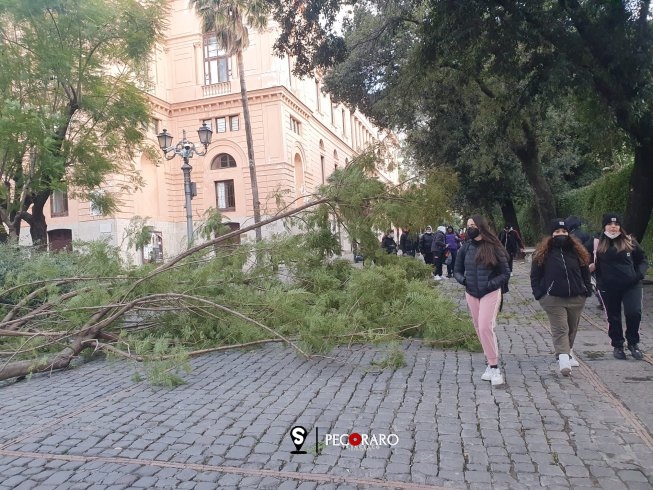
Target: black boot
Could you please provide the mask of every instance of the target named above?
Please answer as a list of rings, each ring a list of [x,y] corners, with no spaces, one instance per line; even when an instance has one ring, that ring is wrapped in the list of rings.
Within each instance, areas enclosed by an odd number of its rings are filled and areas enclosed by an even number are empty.
[[[643,354],[639,349],[637,344],[632,344],[634,345],[628,345],[628,347],[634,359],[641,360],[643,359]]]
[[[623,347],[614,347],[613,354],[616,359],[622,360],[626,360],[626,356]]]

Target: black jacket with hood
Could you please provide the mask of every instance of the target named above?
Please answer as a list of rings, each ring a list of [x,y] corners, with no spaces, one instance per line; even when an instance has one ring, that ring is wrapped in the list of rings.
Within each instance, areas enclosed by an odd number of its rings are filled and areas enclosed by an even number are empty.
[[[573,236],[577,239],[583,244],[584,244],[590,239],[590,235],[586,232],[581,229],[582,223],[581,219],[576,216],[569,216],[565,221],[569,231],[569,235]]]
[[[497,254],[498,262],[494,268],[490,268],[476,262],[476,256],[479,246],[479,242],[475,240],[468,240],[458,252],[457,258],[454,267],[454,277],[460,284],[464,285],[467,293],[476,298],[481,298],[487,294],[503,287],[508,284],[510,277],[510,269],[508,263],[508,258],[503,248],[497,250]]]
[[[559,247],[552,246],[543,264],[532,262],[530,278],[533,295],[537,301],[546,295],[564,298],[583,296],[589,297],[592,293],[592,289],[589,269],[587,265],[581,267],[578,255],[572,246]]]
[[[432,233],[425,232],[420,236],[419,241],[419,249],[420,253],[424,254],[431,253],[432,247],[435,239],[435,235],[431,232]]]
[[[627,289],[639,283],[645,276],[648,267],[648,263],[646,255],[639,243],[633,239],[633,250],[629,252],[625,251],[618,252],[613,240],[601,233],[594,239],[588,241],[586,247],[594,260],[594,241],[607,240],[609,245],[606,253],[597,253],[595,263],[595,274],[599,290],[614,290]]]

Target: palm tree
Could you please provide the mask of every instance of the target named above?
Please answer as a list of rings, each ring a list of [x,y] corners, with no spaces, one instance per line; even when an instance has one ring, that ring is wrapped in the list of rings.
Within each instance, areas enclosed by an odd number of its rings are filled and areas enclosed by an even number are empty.
[[[215,33],[218,46],[230,56],[236,55],[239,73],[248,155],[248,159],[253,202],[254,218],[255,223],[260,223],[261,217],[253,143],[243,58],[243,52],[249,45],[248,27],[263,29],[267,24],[269,4],[264,0],[190,0],[190,4],[195,10],[202,22],[202,33]],[[261,228],[256,227],[256,242],[261,241]]]

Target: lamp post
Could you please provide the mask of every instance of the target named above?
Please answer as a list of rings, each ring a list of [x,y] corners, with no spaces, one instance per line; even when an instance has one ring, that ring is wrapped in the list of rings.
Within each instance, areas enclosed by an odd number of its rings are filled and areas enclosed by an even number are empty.
[[[206,155],[208,147],[211,144],[212,132],[204,123],[198,130],[198,136],[201,144],[204,148],[204,150],[197,149],[194,143],[187,140],[186,135],[186,130],[183,130],[183,139],[173,146],[173,137],[165,129],[157,135],[158,143],[166,159],[170,160],[177,156],[181,156],[183,160],[182,170],[184,178],[184,185],[186,216],[188,246],[192,246],[193,236],[192,212],[191,201],[195,194],[193,191],[193,184],[190,179],[190,174],[193,168],[189,163],[189,159],[195,155],[202,156]]]

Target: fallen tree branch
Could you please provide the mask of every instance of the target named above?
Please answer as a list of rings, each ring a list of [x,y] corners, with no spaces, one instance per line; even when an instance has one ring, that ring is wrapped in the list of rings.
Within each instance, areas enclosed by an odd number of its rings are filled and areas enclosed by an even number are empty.
[[[138,355],[132,354],[109,344],[99,342],[94,339],[84,341],[84,343],[95,344],[95,350],[106,350],[116,354],[122,357],[140,362],[168,360],[177,357],[174,355],[167,355],[148,358]],[[197,357],[209,353],[235,349],[250,347],[263,344],[283,342],[285,341],[282,339],[277,338],[273,339],[265,339],[261,340],[215,347],[192,351],[185,353],[189,357]]]

